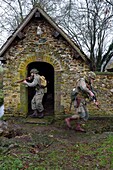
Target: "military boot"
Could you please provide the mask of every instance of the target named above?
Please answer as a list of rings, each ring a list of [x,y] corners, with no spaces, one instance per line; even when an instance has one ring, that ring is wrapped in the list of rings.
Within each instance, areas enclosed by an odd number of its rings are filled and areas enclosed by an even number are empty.
[[[38,118],[43,118],[44,116],[44,112],[39,112],[38,114]]]
[[[75,129],[76,131],[85,132],[87,132],[79,125],[81,124],[77,124],[76,128]]]
[[[37,118],[38,117],[38,113],[37,110],[34,110],[33,114],[29,116],[32,118]]]
[[[65,121],[66,123],[68,128],[71,129],[72,129],[70,122],[71,122],[71,118],[66,118]]]

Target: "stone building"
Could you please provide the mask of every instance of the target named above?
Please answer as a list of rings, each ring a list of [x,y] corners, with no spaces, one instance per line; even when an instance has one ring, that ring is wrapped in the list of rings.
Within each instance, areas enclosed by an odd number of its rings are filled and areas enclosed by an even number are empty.
[[[82,72],[89,70],[90,61],[80,49],[69,37],[47,14],[47,13],[40,8],[35,6],[21,24],[15,31],[7,40],[5,44],[2,47],[0,53],[0,59],[4,64],[3,86],[4,96],[4,100],[5,114],[11,116],[27,116],[31,111],[31,107],[30,103],[34,93],[34,89],[25,87],[25,85],[21,83],[15,83],[19,80],[24,79],[30,75],[30,70],[33,68],[37,68],[40,74],[45,76],[48,82],[48,86],[47,97],[44,107],[48,114],[52,114],[56,115],[60,114],[69,109],[70,101],[70,91],[75,84],[76,81]]]

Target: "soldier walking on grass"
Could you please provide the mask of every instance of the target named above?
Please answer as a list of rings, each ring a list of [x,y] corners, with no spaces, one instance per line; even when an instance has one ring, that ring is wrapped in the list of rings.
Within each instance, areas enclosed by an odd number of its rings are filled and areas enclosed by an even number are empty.
[[[93,81],[95,80],[96,76],[96,74],[95,73],[90,71],[91,72],[88,72],[86,76],[84,78],[80,78],[77,82],[76,88],[73,89],[73,91],[75,91],[74,107],[75,109],[76,114],[70,117],[65,119],[65,121],[69,129],[71,129],[71,121],[76,120],[77,120],[77,123],[75,129],[77,131],[85,132],[85,131],[81,126],[81,120],[86,121],[88,120],[89,116],[87,107],[86,98],[90,98],[94,103],[97,107],[98,105],[98,103],[94,93],[92,85],[93,85]]]

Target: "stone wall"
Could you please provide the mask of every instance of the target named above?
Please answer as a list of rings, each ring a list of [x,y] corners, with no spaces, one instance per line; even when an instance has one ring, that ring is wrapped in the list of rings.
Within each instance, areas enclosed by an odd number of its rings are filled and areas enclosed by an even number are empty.
[[[105,72],[107,73],[97,73],[97,80],[95,82],[95,88],[97,91],[97,97],[100,104],[100,109],[99,109],[95,110],[97,109],[93,106],[90,109],[91,114],[98,116],[98,115],[107,116],[113,116],[113,73],[109,73]]]
[[[94,88],[96,92],[97,97],[99,104],[99,108],[100,106],[99,110],[93,103],[93,102],[88,103],[88,107],[89,113],[91,116],[113,116],[113,73],[103,72],[105,73],[96,73],[97,77],[95,81],[94,82]],[[75,113],[74,108],[73,106],[71,110],[69,113],[69,108],[67,107],[68,108],[64,107],[66,108],[66,113],[70,114],[71,112],[71,114]],[[70,101],[70,96],[66,101],[67,105],[69,105]],[[70,86],[68,86],[67,94],[68,92],[70,95],[70,91],[71,83],[70,84]],[[73,80],[71,80],[69,81],[72,82],[76,78],[74,77],[73,76]],[[75,81],[76,83],[76,80]],[[74,85],[73,86],[74,88]]]
[[[1,65],[0,66],[0,106],[4,105],[3,104],[3,69]]]
[[[54,101],[55,105],[55,113],[60,114],[62,110],[66,112],[64,113],[69,113],[70,99],[70,93],[71,89],[75,86],[77,80],[84,72],[89,70],[89,66],[82,59],[76,51],[66,42],[62,36],[57,37],[56,39],[53,35],[54,30],[55,31],[45,19],[37,20],[34,18],[25,28],[23,31],[25,37],[22,39],[17,38],[12,44],[5,54],[6,59],[6,63],[4,66],[3,87],[4,93],[4,98],[5,114],[16,116],[22,115],[26,117],[27,109],[27,95],[25,86],[14,83],[18,80],[26,78],[27,74],[27,67],[30,63],[35,62],[40,62],[40,61],[48,63],[52,65],[54,69],[54,78],[55,84],[54,91],[55,97]],[[88,105],[89,110],[92,115],[113,115],[113,83],[112,79],[113,75],[105,73],[103,74],[97,74],[97,79],[95,83],[95,89],[97,90],[97,94],[100,105],[100,109],[96,109],[95,105]],[[36,31],[37,33],[37,26],[41,26],[43,33],[41,37],[37,36]],[[71,113],[74,113],[73,107],[72,109]]]
[[[55,88],[54,87],[55,100],[54,98],[55,107],[54,109],[56,113],[61,111],[61,110],[69,107],[69,92],[71,88],[74,85],[75,81],[74,79],[79,77],[79,74],[87,70],[88,70],[88,66],[82,59],[79,55],[66,41],[61,35],[56,39],[53,35],[54,30],[48,22],[44,19],[38,20],[34,18],[25,28],[23,31],[25,37],[21,39],[17,38],[15,40],[7,51],[4,57],[6,58],[6,63],[4,66],[3,88],[4,92],[4,98],[5,114],[16,116],[21,115],[26,116],[27,110],[27,94],[25,86],[20,84],[14,83],[18,80],[26,78],[27,74],[27,67],[30,63],[35,62],[45,62],[51,64],[54,68],[54,78],[55,84],[54,82]],[[37,35],[37,26],[40,26],[43,32],[44,33],[40,36]]]

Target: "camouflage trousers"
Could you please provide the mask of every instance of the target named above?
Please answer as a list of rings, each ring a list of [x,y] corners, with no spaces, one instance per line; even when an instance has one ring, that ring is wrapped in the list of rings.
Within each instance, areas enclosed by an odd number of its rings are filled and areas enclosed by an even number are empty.
[[[86,121],[87,119],[88,121],[89,115],[86,103],[84,99],[83,98],[80,102],[79,106],[77,108],[76,105],[76,101],[74,105],[76,113],[78,114],[80,118]],[[74,118],[74,114],[72,117]]]
[[[37,111],[41,112],[45,109],[44,108],[42,104],[42,100],[44,95],[43,91],[42,93],[37,93],[37,91],[33,98],[31,102],[32,111],[33,110],[39,110]]]

